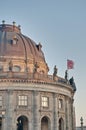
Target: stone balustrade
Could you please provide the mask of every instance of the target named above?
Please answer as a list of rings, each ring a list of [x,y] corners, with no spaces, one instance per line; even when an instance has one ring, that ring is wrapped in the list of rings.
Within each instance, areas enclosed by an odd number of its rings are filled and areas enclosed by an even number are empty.
[[[33,73],[19,72],[13,72],[7,71],[9,72],[0,72],[0,79],[6,80],[4,79],[8,80],[7,79],[11,80],[9,79],[14,80],[30,80],[28,81],[32,80],[30,81],[34,80],[33,81],[35,80],[48,83],[57,83],[68,84],[70,83],[66,82],[67,81],[63,78],[56,76],[54,80],[53,77],[53,75],[48,75],[36,73],[35,74]]]

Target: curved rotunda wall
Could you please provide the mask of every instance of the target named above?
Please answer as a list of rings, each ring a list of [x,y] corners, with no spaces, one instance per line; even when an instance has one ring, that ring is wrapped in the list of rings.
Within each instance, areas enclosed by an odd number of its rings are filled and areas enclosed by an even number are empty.
[[[57,130],[75,130],[74,118],[74,109],[73,105],[75,89],[73,88],[73,84],[69,84],[71,83],[66,79],[62,78],[57,75],[57,71],[55,69],[53,75],[48,75],[48,67],[45,60],[44,55],[41,49],[41,44],[37,44],[29,38],[20,33],[21,32],[20,28],[15,26],[16,25],[9,25],[3,24],[1,25],[0,26],[0,114],[1,118],[0,123],[0,129],[3,130]]]
[[[41,43],[37,44],[32,40],[26,36],[25,36],[21,33],[20,28],[14,25],[2,24],[0,26],[0,60],[1,66],[3,65],[4,70],[7,71],[8,69],[9,62],[12,61],[14,67],[15,66],[19,66],[22,73],[23,72],[27,69],[25,68],[27,68],[29,72],[33,72],[34,66],[36,62],[38,66],[38,72],[42,72],[46,74],[47,74],[48,70],[48,67],[46,63],[44,55],[41,49],[42,45],[40,44]]]
[[[58,130],[66,130],[66,127],[69,127],[70,130],[72,130],[71,126],[73,121],[72,115],[73,117],[73,110],[72,112],[73,107],[72,102],[73,104],[72,89],[68,85],[61,87],[62,84],[45,84],[38,82],[40,83],[29,83],[19,82],[21,83],[13,82],[13,83],[9,81],[7,82],[1,82],[0,87],[0,97],[2,94],[3,104],[3,110],[6,110],[6,116],[8,116],[5,120],[8,122],[11,115],[12,121],[12,122],[10,120],[9,125],[10,123],[14,122],[11,126],[11,128],[15,127],[15,130],[17,130],[16,128],[16,124],[18,120],[18,119],[22,119],[24,116],[26,119],[26,123],[28,123],[28,129],[24,129],[27,130],[57,130],[54,128],[57,128]],[[59,126],[59,122],[61,126],[62,123],[63,125],[63,129],[59,129],[58,129]],[[25,128],[25,123],[23,123],[23,124]],[[23,98],[18,98],[20,97],[25,97]],[[9,124],[7,123],[6,123],[7,126]],[[47,120],[47,122],[44,121]],[[63,123],[64,121],[65,123],[65,124]],[[10,128],[9,130],[11,130]],[[45,100],[46,99],[48,100]],[[25,104],[22,104],[23,103]],[[7,105],[8,104],[10,105]],[[53,120],[54,119],[56,120]]]

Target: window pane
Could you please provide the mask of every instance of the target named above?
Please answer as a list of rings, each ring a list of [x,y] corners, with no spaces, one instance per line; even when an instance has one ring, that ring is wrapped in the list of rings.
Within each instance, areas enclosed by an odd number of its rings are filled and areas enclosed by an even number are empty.
[[[44,107],[48,107],[49,101],[48,97],[42,97],[42,106]]]
[[[18,105],[21,106],[27,106],[27,96],[19,96],[19,98]]]

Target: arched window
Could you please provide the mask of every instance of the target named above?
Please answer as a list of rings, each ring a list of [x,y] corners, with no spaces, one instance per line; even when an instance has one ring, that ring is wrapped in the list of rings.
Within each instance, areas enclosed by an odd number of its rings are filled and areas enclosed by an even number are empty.
[[[0,117],[0,130],[2,130],[2,117]]]
[[[28,130],[28,118],[25,116],[24,115],[20,116],[17,120],[17,130]]]
[[[13,67],[13,71],[16,72],[20,72],[21,69],[20,66],[16,66],[18,65],[14,66]]]
[[[45,73],[43,69],[42,71],[41,69],[40,74],[44,74]]]
[[[51,126],[50,119],[48,117],[44,116],[41,120],[41,130],[51,130]]]
[[[59,121],[59,130],[64,130],[64,122],[63,118],[60,118]]]

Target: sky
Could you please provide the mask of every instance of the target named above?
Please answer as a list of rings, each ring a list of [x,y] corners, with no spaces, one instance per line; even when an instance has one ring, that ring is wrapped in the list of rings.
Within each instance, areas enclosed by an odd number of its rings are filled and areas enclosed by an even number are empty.
[[[85,103],[86,95],[86,81],[85,83],[86,77],[86,0],[14,0],[0,0],[0,21],[2,24],[2,20],[5,20],[5,23],[10,24],[14,21],[16,22],[16,25],[21,25],[21,32],[32,39],[38,44],[40,42],[42,45],[42,49],[44,53],[46,61],[48,64],[50,70],[48,74],[52,74],[53,72],[54,65],[56,65],[58,69],[58,75],[62,77],[64,77],[65,73],[65,71],[67,68],[67,59],[73,60],[74,62],[74,69],[69,70],[69,78],[74,77],[74,80],[76,84],[77,90],[74,97],[75,101],[74,106],[75,104],[76,120],[76,125],[79,126],[80,124],[80,120],[81,116],[83,117],[84,121],[84,125],[86,125],[86,101]]]

